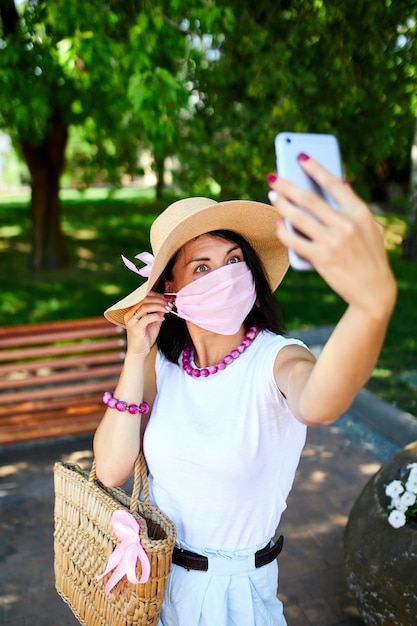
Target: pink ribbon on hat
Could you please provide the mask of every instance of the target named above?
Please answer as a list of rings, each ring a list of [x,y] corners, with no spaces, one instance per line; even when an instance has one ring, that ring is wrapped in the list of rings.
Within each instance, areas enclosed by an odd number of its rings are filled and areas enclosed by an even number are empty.
[[[151,253],[143,252],[136,255],[135,257],[145,263],[145,267],[138,269],[134,263],[128,259],[123,255],[120,255],[125,265],[132,271],[142,276],[143,277],[148,278],[154,261],[154,257]]]
[[[140,537],[140,528],[138,523],[135,519],[132,514],[124,510],[118,510],[113,513],[112,518],[112,526],[116,536],[122,541],[114,550],[109,557],[106,569],[103,574],[97,576],[98,581],[114,569],[115,570],[108,581],[105,587],[106,594],[109,594],[111,590],[121,579],[125,575],[132,584],[146,583],[149,578],[150,572],[150,564],[149,559],[141,544]],[[136,576],[136,566],[138,559],[141,564],[142,571],[140,581]]]

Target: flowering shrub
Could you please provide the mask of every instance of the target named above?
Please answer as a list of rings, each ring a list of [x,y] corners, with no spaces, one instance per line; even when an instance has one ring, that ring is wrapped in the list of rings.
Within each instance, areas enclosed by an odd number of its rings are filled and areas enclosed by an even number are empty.
[[[391,502],[387,510],[388,516],[388,521],[391,526],[398,529],[404,526],[409,518],[417,520],[417,463],[412,463],[406,466],[409,472],[407,480],[394,480],[385,487],[385,494],[391,498]]]

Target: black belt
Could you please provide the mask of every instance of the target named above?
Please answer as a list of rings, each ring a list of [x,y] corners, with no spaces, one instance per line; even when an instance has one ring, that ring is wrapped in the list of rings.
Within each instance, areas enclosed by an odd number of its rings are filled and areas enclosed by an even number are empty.
[[[209,558],[187,550],[176,547],[174,547],[172,562],[188,570],[208,571],[209,567]],[[259,568],[270,563],[279,555],[282,550],[284,537],[280,536],[276,543],[270,547],[270,542],[263,548],[257,551],[254,555],[254,562],[255,568]]]

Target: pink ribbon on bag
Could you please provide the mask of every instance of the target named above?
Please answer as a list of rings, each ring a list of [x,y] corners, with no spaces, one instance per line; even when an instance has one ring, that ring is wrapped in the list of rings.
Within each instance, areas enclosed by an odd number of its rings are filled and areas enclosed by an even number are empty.
[[[150,572],[150,564],[149,559],[141,544],[140,537],[140,526],[131,513],[123,510],[118,510],[113,513],[112,518],[112,526],[116,536],[122,541],[113,551],[108,560],[107,567],[103,574],[97,576],[98,581],[112,570],[115,570],[105,586],[105,591],[108,595],[111,590],[121,579],[125,575],[132,584],[146,583],[149,578]],[[136,566],[138,559],[141,564],[142,571],[140,581],[136,576]]]
[[[146,278],[149,277],[150,272],[154,261],[154,257],[151,253],[143,252],[136,255],[135,257],[145,263],[145,267],[138,269],[134,263],[128,259],[123,255],[120,255],[125,265],[132,271]]]

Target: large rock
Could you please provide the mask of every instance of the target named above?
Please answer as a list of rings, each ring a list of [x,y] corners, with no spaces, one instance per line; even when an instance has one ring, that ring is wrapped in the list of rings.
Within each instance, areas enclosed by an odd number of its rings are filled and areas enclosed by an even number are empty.
[[[409,522],[400,529],[393,528],[387,521],[386,509],[391,500],[385,494],[385,486],[395,479],[403,479],[408,463],[417,461],[417,442],[414,442],[393,457],[367,484],[352,509],[344,535],[344,547],[347,582],[361,616],[367,626],[417,626],[417,523]]]

